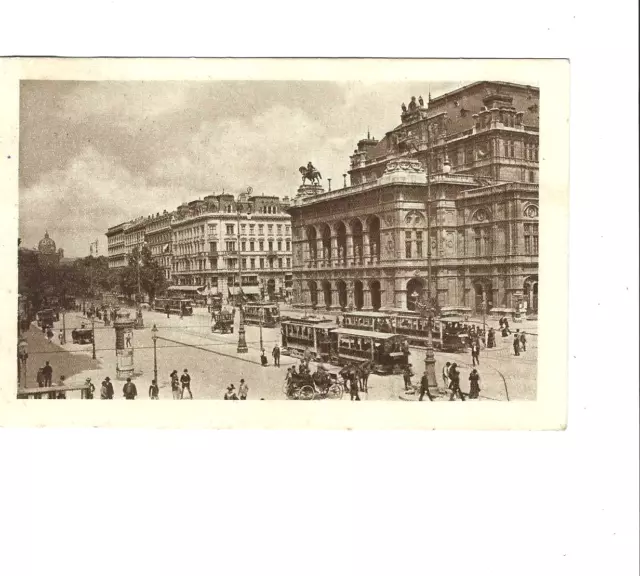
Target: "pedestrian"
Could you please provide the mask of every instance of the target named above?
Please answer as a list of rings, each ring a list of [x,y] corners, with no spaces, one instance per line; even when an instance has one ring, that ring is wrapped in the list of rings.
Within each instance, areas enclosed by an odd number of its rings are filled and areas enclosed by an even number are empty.
[[[42,373],[44,380],[44,387],[50,387],[52,384],[52,378],[53,370],[51,366],[50,365],[49,361],[45,361],[45,365],[42,369]]]
[[[64,344],[63,343],[64,334],[62,329],[61,329],[58,334],[59,340],[60,345]]]
[[[449,376],[450,382],[449,389],[451,390],[451,394],[449,400],[452,401],[455,399],[456,395],[458,395],[462,401],[465,401],[464,395],[461,391],[460,386],[460,374],[457,368],[457,364],[452,362],[449,372]]]
[[[168,319],[169,317],[170,319],[170,309],[168,304],[165,305],[165,311]]]
[[[190,399],[193,399],[193,397],[190,386],[191,382],[191,378],[189,374],[187,369],[185,368],[181,377],[180,378],[181,386],[182,384],[181,399],[184,397],[185,388],[189,393]]]
[[[446,362],[445,366],[443,368],[442,372],[442,376],[444,388],[445,390],[449,389],[449,372],[451,364],[450,362]]]
[[[263,367],[268,365],[268,361],[264,349],[262,349],[261,352],[261,364]]]
[[[433,401],[434,399],[429,389],[429,383],[426,371],[421,378],[420,387],[420,392],[419,401],[423,401],[424,396],[426,394],[430,401]]]
[[[470,388],[469,399],[478,399],[480,390],[479,384],[480,376],[475,367],[470,374],[469,378],[470,384]]]
[[[235,392],[235,386],[231,383],[229,387],[228,385],[227,391],[224,396],[224,400],[238,400],[238,398]]]
[[[523,331],[520,337],[520,341],[522,348],[523,351],[526,352],[526,345],[527,341],[526,337],[526,333]]]
[[[184,309],[182,305],[181,304],[180,309],[179,317],[182,321],[184,314]]]
[[[405,389],[405,391],[408,391],[412,387],[411,378],[414,374],[412,370],[412,364],[407,364],[409,365],[406,365],[403,371],[403,377]]]
[[[54,335],[53,330],[52,332],[51,327],[48,327],[46,334],[48,340],[51,344],[52,339]]]
[[[155,379],[153,379],[151,384],[149,388],[149,398],[152,400],[159,400],[159,388]]]
[[[473,366],[479,365],[479,346],[477,341],[474,341],[471,346],[471,348],[472,362]]]
[[[101,385],[100,398],[103,400],[112,400],[114,396],[114,389],[109,376],[106,376]]]
[[[511,334],[511,331],[509,327],[509,322],[507,317],[504,317],[504,326],[508,333]]]
[[[272,356],[274,360],[274,366],[279,367],[280,367],[280,349],[277,343],[273,348],[272,352]]]
[[[62,390],[58,392],[53,394],[53,396],[49,395],[54,399],[66,399],[66,391]],[[59,387],[60,385],[62,387],[66,385],[65,377],[63,374],[60,378]]]
[[[513,347],[515,356],[519,356],[520,354],[520,340],[518,334],[514,334]]]
[[[135,400],[137,396],[137,389],[131,378],[127,378],[125,384],[123,388],[123,394],[126,400]]]
[[[85,385],[88,385],[89,387],[85,394],[84,398],[87,399],[93,399],[95,391],[95,387],[92,382],[90,377],[88,377],[85,381]]]
[[[351,370],[348,375],[349,383],[350,397],[351,401],[361,401],[361,398],[359,396],[358,384],[356,376],[355,371]]]
[[[238,392],[239,394],[239,399],[242,400],[246,400],[248,395],[248,385],[246,384],[244,379],[242,379],[241,378]]]
[[[496,346],[495,337],[495,330],[491,327],[488,332],[487,341],[487,348],[493,348]]]
[[[170,375],[171,382],[171,386],[173,398],[175,400],[181,399],[181,394],[178,374],[177,370],[173,370]]]

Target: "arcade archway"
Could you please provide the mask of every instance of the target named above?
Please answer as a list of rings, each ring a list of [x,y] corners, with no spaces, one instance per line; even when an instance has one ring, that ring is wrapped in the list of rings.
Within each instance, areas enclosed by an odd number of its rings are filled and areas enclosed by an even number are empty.
[[[339,305],[342,310],[346,309],[348,300],[347,288],[346,283],[342,280],[338,280],[337,283],[338,297],[339,301]]]
[[[381,289],[379,281],[375,280],[370,283],[371,301],[372,306],[375,311],[379,310],[381,306]]]
[[[327,310],[331,308],[332,302],[332,294],[331,285],[329,281],[326,280],[322,282],[322,287],[324,302],[324,304]]]
[[[364,304],[364,292],[363,285],[362,281],[358,280],[354,282],[354,305],[357,310],[361,310]]]
[[[407,282],[406,288],[406,292],[407,310],[416,310],[416,293],[418,297],[423,296],[424,288],[424,284],[422,280],[418,278],[413,278]]]

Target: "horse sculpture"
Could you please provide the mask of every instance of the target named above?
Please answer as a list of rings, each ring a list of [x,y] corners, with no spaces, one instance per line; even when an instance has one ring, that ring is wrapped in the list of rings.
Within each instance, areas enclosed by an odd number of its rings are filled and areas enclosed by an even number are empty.
[[[302,176],[302,185],[304,185],[307,179],[313,185],[320,185],[321,175],[319,171],[314,169],[314,170],[309,171],[306,167],[302,166],[299,169]]]

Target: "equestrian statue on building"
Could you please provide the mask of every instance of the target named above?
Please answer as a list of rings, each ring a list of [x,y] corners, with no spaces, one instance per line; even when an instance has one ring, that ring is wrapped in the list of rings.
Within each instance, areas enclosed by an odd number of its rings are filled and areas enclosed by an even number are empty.
[[[307,179],[313,185],[320,185],[320,181],[322,178],[320,173],[313,165],[311,161],[309,161],[306,167],[302,166],[298,169],[302,176],[302,185],[304,185]]]

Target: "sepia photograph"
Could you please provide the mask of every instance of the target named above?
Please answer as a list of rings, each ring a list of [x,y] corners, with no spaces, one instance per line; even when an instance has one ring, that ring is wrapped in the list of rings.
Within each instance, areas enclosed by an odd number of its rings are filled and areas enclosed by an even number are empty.
[[[540,287],[544,286],[540,237],[546,209],[539,193],[544,169],[539,143],[554,133],[542,133],[543,86],[514,79],[507,65],[502,72],[453,80],[432,75],[391,82],[375,79],[337,79],[95,80],[19,79],[17,382],[15,400],[174,400],[287,401],[289,410],[302,403],[387,402],[535,403],[539,399]]]

